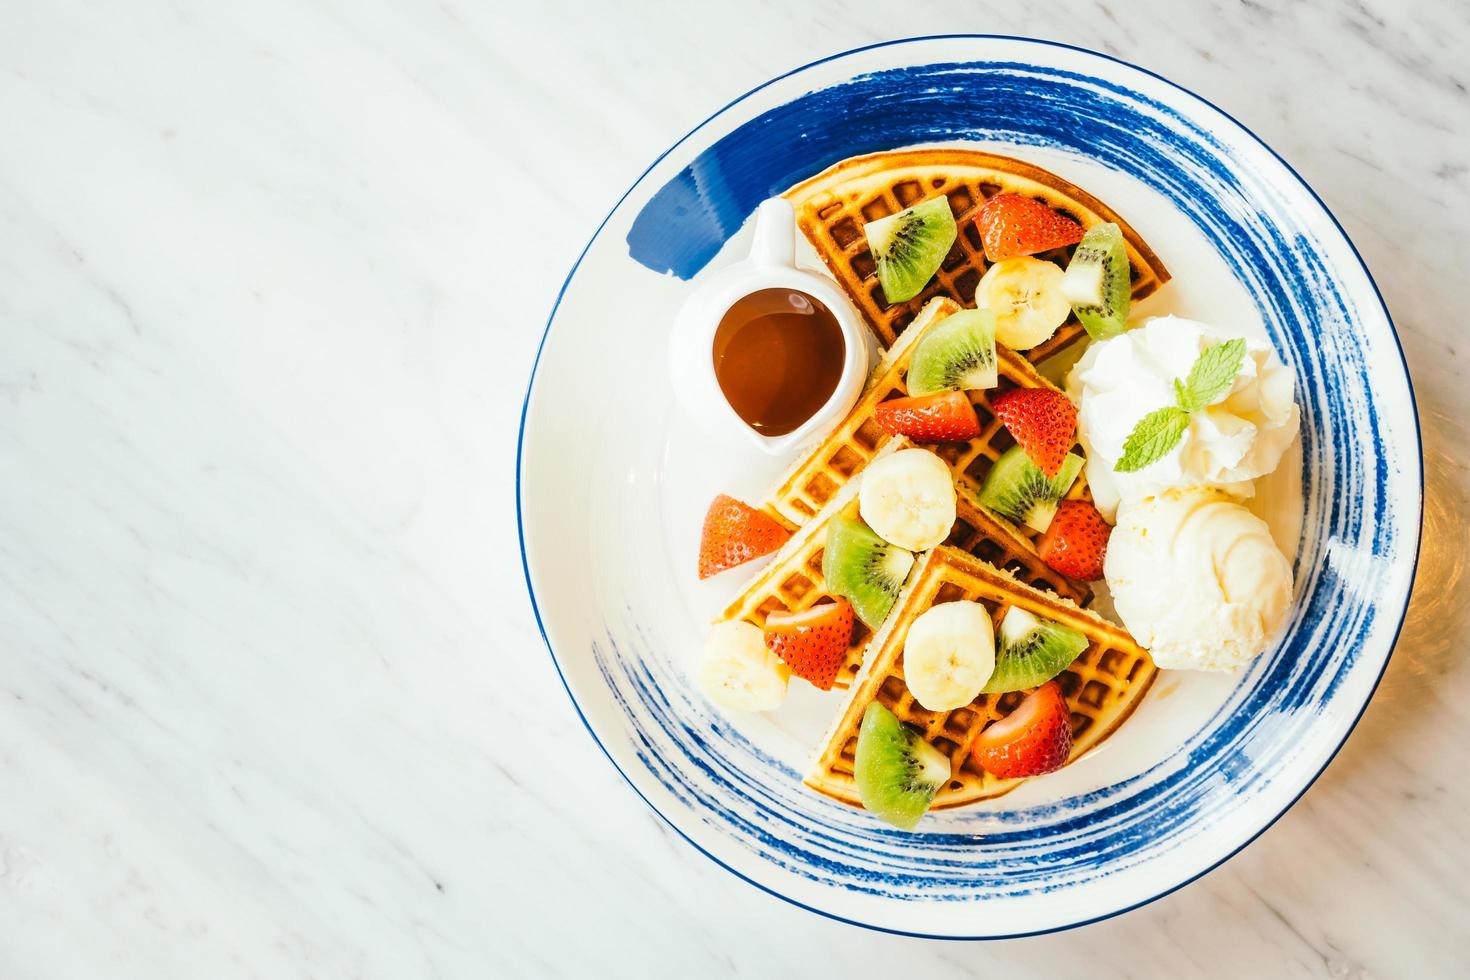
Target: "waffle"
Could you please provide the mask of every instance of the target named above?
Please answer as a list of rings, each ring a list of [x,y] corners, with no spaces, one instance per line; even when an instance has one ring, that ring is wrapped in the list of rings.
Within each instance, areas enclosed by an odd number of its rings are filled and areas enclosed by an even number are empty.
[[[1019,582],[1015,577],[954,548],[942,546],[925,554],[917,563],[894,612],[871,643],[869,660],[851,687],[848,700],[816,756],[804,782],[815,790],[848,804],[861,806],[853,774],[859,727],[867,705],[876,698],[952,759],[952,778],[936,795],[932,808],[953,807],[996,796],[1013,789],[1021,780],[1002,780],[983,771],[969,755],[975,739],[990,722],[1008,714],[1027,692],[979,696],[971,705],[948,712],[928,712],[913,699],[904,682],[902,652],[909,627],[921,613],[937,603],[965,599],[983,602],[996,622],[1014,604],[1083,633],[1090,640],[1087,648],[1058,679],[1071,710],[1074,741],[1070,762],[1100,743],[1136,707],[1156,673],[1148,654],[1124,630],[1075,605]]]
[[[1006,191],[1037,198],[1088,228],[1100,222],[1114,222],[1123,230],[1132,271],[1132,295],[1135,302],[1149,295],[1170,279],[1168,271],[1142,238],[1110,208],[1073,184],[1041,168],[1014,159],[970,149],[939,147],[879,153],[846,160],[785,192],[796,212],[798,225],[884,345],[891,346],[930,300],[939,295],[972,307],[977,285],[987,266],[975,217],[987,198]],[[947,194],[960,232],[933,280],[915,298],[891,306],[883,295],[863,229],[866,222],[884,217],[940,193]],[[1025,354],[1036,364],[1083,336],[1083,326],[1072,315],[1051,339]],[[1036,257],[1067,265],[1074,247],[1044,252]]]
[[[916,342],[931,327],[961,309],[954,301],[941,297],[930,301],[897,343],[885,353],[852,411],[823,441],[802,455],[790,468],[764,507],[791,525],[802,525],[818,512],[883,449],[898,438],[882,428],[873,417],[878,403],[909,394],[904,381]],[[1002,345],[997,345],[998,383],[994,388],[966,392],[974,404],[983,429],[979,438],[929,447],[949,464],[962,491],[977,491],[994,461],[1016,442],[990,409],[991,398],[1015,387],[1054,387],[1024,359]],[[1080,477],[1067,496],[1086,496],[1086,483]],[[1036,531],[1005,525],[1030,540],[1040,536]]]
[[[858,519],[857,479],[846,485],[819,516],[802,527],[720,615],[718,621],[742,619],[764,629],[767,615],[775,611],[801,611],[832,597],[825,587],[822,566],[827,532],[831,519],[838,515]],[[962,489],[956,495],[957,520],[945,544],[1014,573],[1018,578],[1040,590],[1049,590],[1082,605],[1092,595],[1086,585],[1071,581],[1042,562],[1029,542],[1011,525],[996,517]],[[860,668],[873,631],[857,619],[845,663],[833,684],[837,688],[849,688]],[[913,445],[900,436],[881,449],[880,455]]]

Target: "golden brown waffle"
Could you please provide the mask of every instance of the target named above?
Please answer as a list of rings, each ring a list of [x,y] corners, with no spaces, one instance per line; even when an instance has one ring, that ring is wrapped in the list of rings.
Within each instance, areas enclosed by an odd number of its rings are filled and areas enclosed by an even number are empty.
[[[832,597],[825,587],[822,566],[828,526],[835,515],[858,519],[857,481],[850,482],[818,517],[803,526],[721,614],[718,621],[742,619],[764,629],[767,616],[774,611],[801,611]],[[1068,579],[1042,562],[1029,542],[1011,526],[974,501],[972,496],[962,490],[957,495],[957,520],[946,544],[981,558],[1011,572],[1037,589],[1050,590],[1079,604],[1087,602],[1091,594],[1087,586]],[[837,688],[847,688],[859,671],[872,631],[857,619],[845,663],[833,685]],[[880,455],[913,446],[907,439],[900,437],[887,443]]]
[[[805,784],[844,803],[861,806],[853,774],[858,732],[866,706],[876,698],[948,756],[952,763],[952,778],[936,795],[933,808],[953,807],[1000,795],[1020,784],[1021,780],[1002,780],[987,773],[972,760],[969,750],[987,724],[1010,713],[1028,692],[980,696],[969,706],[947,712],[930,712],[917,703],[905,686],[902,653],[909,627],[922,612],[939,603],[964,599],[984,603],[997,625],[1012,604],[1081,632],[1090,645],[1058,679],[1071,711],[1074,741],[1070,762],[1100,743],[1137,706],[1156,673],[1147,652],[1122,628],[1053,595],[1027,586],[1012,576],[955,548],[942,546],[924,554],[915,567],[894,612],[870,644],[869,658],[851,689],[848,700],[816,756]]]
[[[802,525],[822,508],[885,447],[897,438],[879,426],[873,415],[878,403],[908,395],[905,378],[916,342],[927,330],[961,308],[951,300],[940,297],[931,301],[895,346],[885,353],[852,411],[826,438],[795,461],[767,502],[764,508],[792,525]],[[1015,387],[1054,387],[1028,362],[1002,345],[997,345],[998,381],[996,388],[966,392],[976,408],[983,432],[974,440],[929,447],[948,462],[961,488],[979,489],[993,462],[1016,442],[991,410],[991,399]],[[1079,478],[1068,496],[1086,496],[1086,482]],[[1028,528],[1012,529],[1031,540],[1040,535]]]
[[[1088,228],[1102,222],[1114,222],[1123,230],[1132,270],[1132,295],[1135,302],[1149,295],[1171,278],[1168,270],[1140,236],[1112,210],[1091,195],[1053,173],[1015,159],[970,149],[935,147],[881,153],[848,159],[785,192],[795,209],[799,227],[886,347],[893,344],[928,301],[940,295],[972,308],[978,283],[987,267],[976,217],[986,199],[1004,191],[1039,199]],[[883,296],[863,225],[940,194],[948,196],[960,233],[937,274],[917,297],[891,306]],[[1083,329],[1074,315],[1047,341],[1025,355],[1036,364],[1083,336]],[[1075,247],[1044,252],[1036,257],[1066,266]]]

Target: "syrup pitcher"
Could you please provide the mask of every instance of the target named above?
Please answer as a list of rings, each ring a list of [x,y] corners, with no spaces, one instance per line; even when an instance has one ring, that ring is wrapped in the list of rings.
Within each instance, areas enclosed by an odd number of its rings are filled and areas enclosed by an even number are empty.
[[[813,439],[847,414],[859,395],[868,373],[870,332],[839,287],[827,277],[796,266],[794,211],[785,199],[773,198],[761,203],[755,214],[754,242],[746,259],[708,275],[692,292],[675,318],[668,363],[676,396],[687,411],[711,433],[746,439],[767,453],[777,456]]]

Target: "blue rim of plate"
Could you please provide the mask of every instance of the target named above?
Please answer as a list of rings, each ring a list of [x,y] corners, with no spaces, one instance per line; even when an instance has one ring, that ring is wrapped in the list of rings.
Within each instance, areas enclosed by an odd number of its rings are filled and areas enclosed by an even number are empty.
[[[954,33],[916,36],[852,48],[796,67],[753,88],[720,107],[656,157],[619,198],[583,247],[557,294],[539,342],[525,396],[517,436],[516,483],[517,528],[523,573],[537,626],[560,679],[584,728],[634,793],[678,835],[715,864],[758,889],[791,904],[827,918],[874,931],[916,938],[961,941],[997,940],[1051,934],[1110,919],[1161,899],[1205,876],[1248,847],[1289,811],[1326,771],[1356,727],[1383,678],[1402,631],[1417,576],[1422,540],[1424,487],[1422,434],[1413,382],[1394,321],[1374,277],[1350,236],[1311,185],[1276,151],[1239,120],[1204,97],[1152,71],[1116,57],[1079,46],[1016,35]],[[1408,391],[1415,431],[1415,457],[1419,463],[1418,526],[1415,530],[1410,574],[1403,607],[1399,612],[1389,651],[1360,708],[1319,769],[1283,807],[1248,838],[1213,863],[1151,896],[1103,914],[1043,929],[1000,935],[967,936],[939,935],[891,928],[835,914],[793,898],[757,881],[716,857],[683,831],[641,791],[594,732],[571,689],[543,623],[526,554],[522,476],[526,422],[541,356],[552,324],[566,292],[596,238],[629,195],[659,163],[712,120],[754,94],[805,70],[863,52],[926,41],[966,39],[1002,40],[1075,51],[1126,67],[1171,87],[1223,116],[1267,151],[1315,201],[1347,244],[1377,298],[1397,349]]]

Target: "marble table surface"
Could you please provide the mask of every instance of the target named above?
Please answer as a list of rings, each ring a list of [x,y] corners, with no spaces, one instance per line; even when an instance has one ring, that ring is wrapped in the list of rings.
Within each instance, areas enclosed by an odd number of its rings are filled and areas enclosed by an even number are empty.
[[[1465,561],[1470,414],[1465,316],[1470,233],[1470,6],[1446,2],[1058,2],[579,3],[442,0],[258,2],[7,0],[0,4],[0,785],[0,976],[7,978],[351,978],[695,975],[1448,977],[1470,975],[1470,783],[1460,778],[1470,727]],[[719,105],[774,74],[834,51],[899,35],[967,30],[1042,35],[1130,58],[1217,101],[1281,152],[1322,195],[1363,251],[1394,313],[1418,390],[1427,465],[1426,543],[1415,602],[1383,685],[1344,751],[1303,800],[1253,846],[1191,887],[1123,917],[1061,935],[993,944],[944,944],[872,934],[792,908],[741,883],[684,845],[622,783],[578,723],[535,628],[520,572],[512,491],[516,425],[532,354],[559,282],[598,220],[651,158]]]

